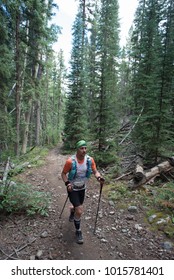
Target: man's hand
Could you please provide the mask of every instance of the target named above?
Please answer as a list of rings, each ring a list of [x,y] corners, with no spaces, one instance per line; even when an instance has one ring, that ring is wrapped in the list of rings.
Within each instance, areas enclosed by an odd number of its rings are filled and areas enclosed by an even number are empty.
[[[67,187],[67,191],[70,192],[72,191],[72,186],[70,182],[68,181],[66,181],[65,184]]]
[[[99,176],[98,178],[97,176],[97,180],[101,183],[103,184],[105,180],[103,177]]]

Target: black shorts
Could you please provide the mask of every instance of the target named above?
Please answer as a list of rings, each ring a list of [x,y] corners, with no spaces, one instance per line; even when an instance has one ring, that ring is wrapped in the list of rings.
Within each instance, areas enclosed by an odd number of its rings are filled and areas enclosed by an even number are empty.
[[[77,207],[83,204],[85,196],[85,189],[77,191],[74,191],[74,190],[70,192],[68,192],[69,199],[73,206],[76,207]]]

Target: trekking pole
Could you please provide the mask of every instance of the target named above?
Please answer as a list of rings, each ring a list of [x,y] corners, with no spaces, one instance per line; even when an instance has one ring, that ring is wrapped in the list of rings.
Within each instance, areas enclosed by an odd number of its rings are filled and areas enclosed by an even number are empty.
[[[95,234],[97,221],[99,209],[101,197],[103,185],[103,182],[100,182],[100,190],[98,204],[96,216],[95,222],[94,229],[93,233]]]
[[[66,205],[68,199],[68,195],[67,195],[66,199],[60,214],[59,219],[61,219],[62,214]]]

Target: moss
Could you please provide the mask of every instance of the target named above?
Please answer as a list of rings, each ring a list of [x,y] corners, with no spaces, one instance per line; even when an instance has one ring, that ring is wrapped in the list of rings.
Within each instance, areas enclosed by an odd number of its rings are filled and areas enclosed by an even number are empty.
[[[147,213],[146,222],[150,223],[150,230],[155,231],[160,231],[162,232],[169,237],[174,237],[174,227],[173,220],[170,214],[172,214],[171,213],[159,211],[157,213],[156,209],[150,209]],[[149,222],[148,218],[153,215],[155,215],[154,219],[150,222]]]
[[[174,237],[174,225],[173,224],[169,224],[164,227],[164,232],[167,236],[171,238]]]
[[[107,197],[111,200],[116,201],[114,200],[119,200],[124,197],[129,197],[130,191],[128,189],[126,184],[121,182],[117,182],[119,183],[107,184],[104,188],[104,192]]]

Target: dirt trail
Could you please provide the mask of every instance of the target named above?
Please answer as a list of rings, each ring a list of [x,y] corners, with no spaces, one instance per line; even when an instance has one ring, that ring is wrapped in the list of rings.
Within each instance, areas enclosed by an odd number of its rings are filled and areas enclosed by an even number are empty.
[[[45,260],[49,259],[60,260],[58,259],[76,260],[80,259],[84,260],[117,259],[173,259],[174,255],[173,250],[165,250],[162,245],[166,240],[163,235],[154,233],[148,229],[148,225],[144,223],[143,210],[130,215],[126,209],[117,209],[102,197],[100,211],[95,236],[93,233],[99,193],[99,185],[96,181],[88,188],[84,205],[84,214],[81,222],[84,239],[84,244],[80,245],[75,243],[75,235],[74,224],[68,221],[70,203],[68,202],[60,220],[59,216],[67,196],[65,187],[60,175],[67,156],[61,154],[59,148],[55,148],[49,152],[44,165],[38,168],[32,168],[19,175],[19,179],[25,182],[36,186],[41,190],[47,191],[51,193],[51,203],[49,211],[49,217],[42,217],[38,215],[33,217],[29,217],[23,214],[17,215],[4,216],[0,217],[0,225],[1,229],[0,236],[0,259],[41,259]],[[138,229],[135,225],[139,225]]]

